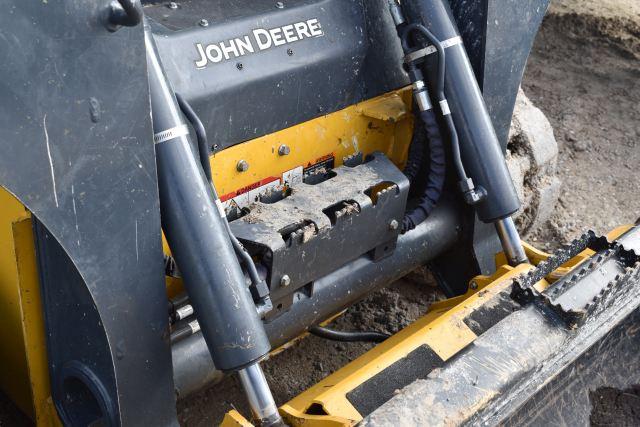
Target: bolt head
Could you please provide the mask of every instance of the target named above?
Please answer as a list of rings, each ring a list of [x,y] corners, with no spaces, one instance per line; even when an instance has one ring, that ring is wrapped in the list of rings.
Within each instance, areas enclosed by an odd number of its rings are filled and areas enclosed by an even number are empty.
[[[243,64],[240,62],[239,61],[236,65],[236,67],[238,70],[242,70],[243,68]]]
[[[170,9],[174,9],[172,10],[178,9],[178,3],[171,1],[173,2],[169,2],[168,7]]]
[[[283,144],[279,146],[278,150],[278,154],[281,156],[285,156],[289,154],[290,152],[290,147],[285,144]]]
[[[283,275],[280,281],[280,285],[283,287],[286,287],[290,285],[291,284],[291,280],[289,276],[285,274],[286,275]]]
[[[279,1],[277,2],[276,2],[275,6],[280,9],[284,8],[284,3],[280,1]]]
[[[473,280],[470,284],[470,288],[473,290],[477,290],[478,288],[478,284],[474,281]]]
[[[397,230],[399,226],[399,224],[397,220],[394,219],[390,221],[389,225],[389,229],[393,231]]]
[[[288,50],[287,48],[287,52],[288,56],[292,56],[294,54],[293,50],[289,48]]]
[[[209,24],[208,20],[204,19],[202,19],[199,21],[199,25],[203,27],[207,27]]]
[[[236,168],[238,172],[246,172],[249,168],[249,164],[245,160],[241,160],[237,162]]]

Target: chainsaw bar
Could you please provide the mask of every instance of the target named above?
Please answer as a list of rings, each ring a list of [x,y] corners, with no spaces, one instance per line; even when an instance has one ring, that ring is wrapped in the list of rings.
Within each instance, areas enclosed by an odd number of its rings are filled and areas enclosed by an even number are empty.
[[[523,305],[534,302],[548,307],[562,318],[569,327],[573,328],[581,325],[591,314],[629,291],[626,285],[640,277],[640,256],[637,249],[640,245],[640,227],[636,226],[615,241],[608,241],[607,237],[597,235],[591,230],[561,249],[526,274],[514,280],[511,297]],[[571,259],[586,249],[592,249],[596,253],[540,293],[534,285]]]

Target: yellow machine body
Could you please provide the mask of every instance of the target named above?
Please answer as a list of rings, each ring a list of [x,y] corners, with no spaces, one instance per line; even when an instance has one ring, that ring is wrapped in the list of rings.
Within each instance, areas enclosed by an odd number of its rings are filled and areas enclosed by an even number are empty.
[[[245,193],[254,188],[267,178],[281,176],[283,172],[301,166],[306,167],[329,157],[333,158],[335,167],[340,166],[345,158],[360,153],[367,155],[376,151],[382,152],[401,167],[406,159],[412,133],[411,90],[403,89],[346,108],[340,111],[223,150],[210,158],[215,186],[221,195]],[[0,350],[0,386],[22,411],[42,426],[60,425],[51,398],[47,359],[44,323],[32,226],[31,213],[12,194],[0,188],[0,307],[3,317],[3,326],[0,330],[0,339],[4,343]],[[167,291],[170,298],[182,290],[180,279],[167,277]],[[249,165],[248,171],[240,172],[235,168],[238,160],[245,160]],[[278,155],[278,147],[284,144],[290,148],[289,155]]]
[[[283,172],[300,166],[307,167],[331,156],[336,167],[352,155],[361,153],[365,156],[379,150],[401,167],[405,162],[412,134],[411,91],[405,88],[293,127],[231,147],[210,157],[215,185],[220,195],[235,195],[250,191],[270,177],[280,177]],[[16,405],[40,426],[60,425],[50,394],[43,313],[30,212],[6,190],[0,189],[0,269],[0,307],[4,323],[0,331],[0,386]],[[494,294],[509,286],[512,279],[550,256],[525,244],[526,251],[533,265],[524,264],[515,268],[509,267],[503,254],[496,256],[497,272],[491,277],[476,277],[468,294],[433,304],[424,317],[301,394],[280,408],[282,414],[291,425],[320,426],[351,426],[364,418],[345,397],[348,392],[421,346],[427,345],[445,362],[474,341],[477,337],[461,320],[468,313],[479,308]],[[543,287],[561,277],[594,253],[588,249],[554,272],[537,285]],[[231,410],[224,419],[223,425],[251,425],[239,413]],[[170,298],[182,290],[180,279],[167,277],[167,293]],[[235,166],[242,159],[250,165],[248,170],[240,173]],[[622,227],[609,234],[610,239],[621,235],[629,227]],[[278,154],[281,145],[289,146],[289,155]]]

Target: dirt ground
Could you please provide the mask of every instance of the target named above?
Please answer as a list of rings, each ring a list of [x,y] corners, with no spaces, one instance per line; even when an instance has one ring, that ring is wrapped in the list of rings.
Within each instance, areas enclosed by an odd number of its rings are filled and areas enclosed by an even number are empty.
[[[554,215],[546,226],[532,233],[531,239],[540,246],[551,246],[551,242],[568,241],[590,228],[602,233],[620,224],[632,222],[640,216],[640,200],[637,196],[640,173],[640,2],[623,0],[604,2],[567,0],[554,3],[534,47],[523,84],[523,89],[537,107],[543,110],[553,126],[560,151],[558,169],[563,185],[561,196]],[[600,2],[602,9],[594,8]],[[599,9],[605,16],[598,16]],[[575,14],[577,8],[583,12]]]
[[[588,229],[604,232],[619,224],[634,222],[640,215],[640,198],[637,193],[640,182],[640,0],[555,0],[536,41],[523,83],[524,92],[547,116],[553,125],[559,148],[558,172],[563,184],[560,199],[555,213],[547,223],[525,237],[539,247],[550,249],[577,236]],[[264,368],[278,404],[283,403],[371,348],[368,344],[336,343],[309,336],[265,363]],[[442,298],[427,272],[414,273],[353,307],[334,323],[335,328],[395,332],[422,315],[432,301]],[[235,377],[228,377],[221,383],[178,405],[179,418],[183,426],[208,426],[220,421],[225,412],[234,407],[247,414],[242,394]],[[599,389],[591,394],[595,409],[592,418],[593,425],[640,425],[640,394],[637,389],[626,390]],[[13,409],[4,396],[0,394],[0,425],[27,425],[26,421]]]
[[[638,426],[640,418],[640,387],[635,386],[625,390],[619,390],[607,387],[600,388],[590,393],[590,399],[593,409],[590,417],[591,427],[620,426]]]
[[[277,403],[282,404],[373,347],[373,344],[361,343],[337,343],[312,336],[308,336],[282,353],[278,354],[262,364]],[[434,287],[432,278],[426,272],[415,272],[387,288],[373,294],[365,300],[353,306],[341,317],[331,324],[333,328],[345,330],[373,330],[382,332],[395,333],[425,313],[431,302],[445,297]],[[178,404],[179,418],[183,426],[210,426],[212,422],[219,422],[224,413],[234,407],[245,414],[249,414],[238,380],[235,376],[226,378],[220,384],[202,392],[189,400]]]

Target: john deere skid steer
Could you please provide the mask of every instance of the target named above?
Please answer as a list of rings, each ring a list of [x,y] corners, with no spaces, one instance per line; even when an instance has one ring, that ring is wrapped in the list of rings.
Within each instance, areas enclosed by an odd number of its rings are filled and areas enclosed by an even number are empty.
[[[521,241],[512,217],[521,207],[504,158],[514,104],[529,51],[550,0],[184,0],[175,2],[126,0],[8,0],[0,14],[0,387],[38,426],[177,426],[176,402],[232,373],[239,376],[251,413],[228,412],[223,425],[312,425],[586,424],[590,415],[589,390],[605,385],[622,388],[639,383],[640,226],[622,226],[604,237],[590,232],[550,256]],[[379,345],[287,403],[277,406],[260,364],[269,354],[308,332],[333,340],[368,340]],[[357,301],[426,264],[448,299],[433,305],[423,317],[395,335],[331,329],[330,320]]]

